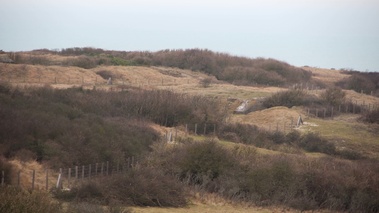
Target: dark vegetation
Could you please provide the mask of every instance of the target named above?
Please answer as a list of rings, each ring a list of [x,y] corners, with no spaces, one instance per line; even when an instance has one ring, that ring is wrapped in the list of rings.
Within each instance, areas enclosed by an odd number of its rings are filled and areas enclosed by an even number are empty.
[[[145,167],[139,167],[122,174],[117,174],[107,179],[107,183],[102,183],[94,181],[83,184],[73,188],[69,191],[55,191],[54,194],[58,199],[70,202],[82,202],[95,203],[110,206],[118,205],[127,206],[152,206],[181,207],[187,204],[185,188],[184,184],[178,181],[174,176],[168,175],[156,168],[143,165]]]
[[[277,106],[285,106],[290,108],[294,106],[300,106],[304,105],[305,106],[310,105],[315,102],[318,101],[316,97],[307,93],[305,90],[295,89],[291,89],[293,90],[289,90],[276,93],[269,97],[264,100],[262,104],[265,108],[269,108]]]
[[[0,154],[8,158],[17,156],[42,161],[49,161],[55,166],[70,166],[105,161],[120,162],[131,156],[137,156],[149,150],[149,146],[155,141],[160,139],[158,133],[151,129],[148,124],[152,122],[165,126],[170,126],[188,123],[218,123],[222,121],[222,110],[217,100],[209,99],[202,97],[190,97],[167,91],[151,91],[133,90],[117,93],[110,93],[102,91],[90,91],[79,88],[64,90],[55,90],[48,88],[32,89],[26,93],[16,89],[12,90],[5,86],[0,86],[0,117],[2,121],[0,125],[0,139],[2,147]]]
[[[218,79],[239,85],[260,85],[287,86],[299,83],[307,83],[312,82],[311,77],[311,73],[300,68],[295,67],[283,62],[273,59],[258,58],[254,59],[242,57],[232,56],[228,54],[213,52],[205,49],[169,50],[165,50],[154,52],[136,52],[109,51],[93,48],[68,48],[60,50],[36,50],[28,54],[16,54],[16,63],[29,64],[54,65],[69,66],[76,66],[87,69],[93,68],[99,65],[132,66],[159,66],[174,67],[202,72],[214,76]],[[47,54],[56,54],[64,56],[71,56],[71,58],[64,61],[50,61],[45,55]]]
[[[379,124],[379,109],[377,109],[367,112],[363,113],[362,117],[360,118],[365,122],[370,123],[374,123]]]
[[[350,89],[355,91],[359,93],[363,93],[372,95],[379,96],[379,73],[377,72],[368,72],[348,71],[344,71],[344,73],[351,75],[351,76],[337,83],[337,85],[345,89]]]
[[[170,148],[155,145],[154,151],[148,161],[143,163],[156,165],[167,174],[176,176],[180,180],[190,186],[206,192],[216,193],[228,199],[241,201],[252,202],[258,205],[287,205],[300,210],[307,210],[323,208],[334,210],[357,212],[377,212],[379,207],[378,190],[378,172],[376,163],[367,161],[357,161],[353,162],[328,158],[310,158],[298,156],[276,155],[261,155],[251,146],[238,146],[228,149],[214,141],[198,142],[188,141]],[[301,143],[306,143],[316,135],[309,135],[301,139]]]
[[[104,183],[91,182],[74,188],[70,191],[57,191],[53,194],[60,200],[70,201],[70,209],[94,209],[93,204],[116,206],[126,205],[179,207],[187,204],[187,189],[215,193],[228,199],[254,203],[258,205],[285,205],[302,210],[325,208],[327,209],[357,212],[377,212],[379,207],[379,175],[376,161],[365,160],[355,152],[343,152],[337,149],[334,144],[313,133],[302,135],[296,132],[285,134],[278,132],[271,133],[260,130],[255,126],[223,123],[225,110],[219,100],[196,96],[189,96],[168,91],[148,91],[131,89],[121,92],[88,91],[81,88],[62,90],[54,90],[47,87],[23,91],[3,85],[0,88],[0,117],[1,155],[7,158],[18,157],[26,160],[33,159],[44,162],[56,167],[88,164],[97,161],[119,162],[130,156],[137,156],[139,161],[138,166],[122,174],[116,175]],[[201,124],[205,123],[217,125],[216,134],[218,138],[244,144],[228,148],[213,140],[202,142],[182,138],[179,144],[173,145],[159,142],[159,134],[149,127],[152,122],[164,126],[177,126],[196,123]],[[283,146],[290,146],[302,152],[319,152],[331,157],[311,159],[302,155],[266,155],[258,154],[255,146],[276,150]],[[1,160],[1,168],[10,169],[5,160]],[[85,208],[74,203],[88,203]],[[342,160],[343,158],[360,159],[355,161]],[[29,194],[23,192],[22,197],[29,198]],[[213,130],[205,134],[214,134]]]
[[[330,87],[320,94],[320,98],[312,94],[305,90],[297,89],[292,89],[276,93],[266,98],[262,102],[262,106],[265,108],[269,108],[277,106],[285,106],[290,108],[294,106],[303,106],[308,110],[309,114],[324,118],[328,117],[332,117],[338,115],[342,113],[351,113],[360,114],[365,117],[362,120],[369,123],[375,123],[376,118],[375,113],[376,110],[371,111],[366,109],[365,106],[363,106],[346,99],[346,94],[341,88],[337,87]]]
[[[278,106],[285,106],[290,108],[294,106],[319,107],[319,108],[338,107],[343,104],[346,104],[345,96],[346,96],[345,92],[341,89],[336,87],[326,89],[319,97],[312,94],[308,93],[308,91],[300,89],[292,89],[276,93],[269,97],[264,100],[262,104],[265,108],[268,108]]]

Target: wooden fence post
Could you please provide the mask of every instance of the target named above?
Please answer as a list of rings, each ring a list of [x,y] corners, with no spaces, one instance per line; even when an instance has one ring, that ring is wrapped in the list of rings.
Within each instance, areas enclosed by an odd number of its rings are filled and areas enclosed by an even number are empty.
[[[130,157],[128,157],[127,162],[127,167],[129,170],[130,166]]]
[[[21,171],[22,170],[19,170],[17,176],[17,185],[19,188],[20,184],[21,172]]]
[[[104,175],[103,171],[104,173],[104,163],[101,163],[101,173],[102,177]]]
[[[91,164],[89,164],[89,168],[88,177],[90,180],[91,176]]]
[[[175,134],[173,140],[175,142],[177,138],[177,127],[175,127]]]
[[[81,178],[83,182],[84,176],[85,166],[82,166],[82,178]]]
[[[332,107],[331,110],[331,116],[333,120],[334,111],[334,107]]]
[[[62,188],[63,174],[63,170],[61,167],[59,170],[59,180],[58,185],[59,183],[58,187]]]
[[[34,190],[35,180],[35,170],[32,170],[32,190]]]
[[[110,175],[109,174],[109,161],[107,161],[106,164],[106,176]]]
[[[206,135],[207,124],[205,122],[204,127],[204,135]]]
[[[197,124],[195,124],[195,135],[197,135]]]
[[[61,175],[63,174],[59,173],[58,178],[56,185],[56,188],[59,189],[61,185],[60,182],[61,184]]]
[[[69,168],[68,171],[68,188],[71,188],[71,168]]]
[[[48,169],[46,169],[46,186],[45,184],[46,188],[46,191],[48,191]]]
[[[75,178],[78,179],[78,166],[75,166]]]
[[[95,166],[95,176],[97,176],[98,170],[98,163],[96,163]]]
[[[5,175],[5,172],[6,171],[2,170],[2,175],[1,182],[1,186],[4,186],[4,182],[5,178],[4,179]]]

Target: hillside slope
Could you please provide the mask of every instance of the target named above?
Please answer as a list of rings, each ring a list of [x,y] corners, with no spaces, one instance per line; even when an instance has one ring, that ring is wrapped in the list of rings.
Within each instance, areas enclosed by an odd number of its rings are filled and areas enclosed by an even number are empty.
[[[305,67],[312,75],[310,81],[286,80],[280,87],[221,80],[220,76],[201,70],[209,67],[196,67],[201,58],[198,54],[213,55],[206,51],[194,51],[193,57],[184,67],[182,58],[175,58],[192,52],[185,51],[165,51],[152,56],[146,53],[105,52],[101,50],[84,54],[82,49],[76,54],[62,52],[58,54],[33,53],[31,57],[22,56],[16,64],[0,63],[0,117],[3,122],[0,126],[1,155],[14,161],[15,168],[22,169],[17,160],[43,163],[58,168],[104,161],[117,163],[131,156],[139,157],[138,165],[131,172],[102,184],[85,186],[79,190],[96,190],[80,195],[104,205],[110,205],[104,201],[116,199],[125,205],[144,206],[182,206],[184,197],[191,199],[188,206],[194,211],[206,211],[214,205],[211,198],[220,199],[227,210],[239,212],[267,210],[255,206],[271,206],[268,211],[295,211],[327,209],[333,211],[368,211],[379,208],[379,191],[377,162],[379,158],[379,125],[361,122],[360,117],[364,109],[353,113],[347,110],[329,117],[317,116],[309,112],[306,106],[295,106],[290,108],[279,106],[263,109],[259,104],[262,99],[280,91],[290,91],[294,87],[313,97],[312,101],[320,104],[319,99],[324,91],[323,86],[331,87],[350,76],[340,71]],[[379,98],[345,89],[346,99],[357,106],[369,105],[369,112],[379,105]],[[245,114],[233,114],[234,110],[243,100],[252,100],[258,106]],[[245,72],[244,79],[251,70],[237,66],[225,68],[231,75]],[[226,58],[233,63],[254,63],[249,60],[217,54],[213,57]],[[173,211],[165,208],[138,208],[136,212]],[[158,56],[168,57],[159,61],[167,63],[158,65],[144,63]],[[167,143],[167,132],[178,133],[178,138]],[[260,64],[270,63],[286,67],[278,61],[259,59]],[[304,123],[299,127],[294,127],[300,115]],[[32,169],[34,163],[21,164]],[[183,199],[178,203],[171,203],[177,198]],[[71,196],[79,198],[74,189]],[[187,212],[185,208],[175,210]],[[95,64],[104,59],[103,64]]]

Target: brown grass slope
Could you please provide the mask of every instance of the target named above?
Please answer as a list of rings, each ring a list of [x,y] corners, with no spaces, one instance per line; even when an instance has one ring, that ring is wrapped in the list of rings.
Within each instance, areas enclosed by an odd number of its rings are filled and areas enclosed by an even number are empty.
[[[201,87],[201,81],[211,76],[199,72],[171,67],[155,66],[98,66],[88,69],[80,68],[76,66],[63,66],[53,65],[49,66],[25,64],[10,64],[0,63],[0,81],[7,82],[18,87],[39,86],[49,85],[55,88],[64,88],[83,85],[88,88],[119,89],[125,85],[150,90],[159,89],[170,90],[175,92],[216,97],[238,99],[242,100],[268,96],[274,93],[286,89],[275,87],[249,86],[236,86],[213,78],[210,87]],[[357,116],[350,114],[338,116],[332,119],[321,119],[308,116],[305,109],[301,107],[274,107],[269,109],[253,112],[246,115],[231,115],[229,121],[235,123],[253,124],[263,129],[274,131],[277,130],[287,132],[291,131],[299,115],[303,117],[306,124],[299,129],[306,132],[316,132],[334,142],[338,149],[348,148],[357,151],[363,155],[375,159],[379,159],[379,139],[377,126],[365,124],[357,120]],[[156,212],[160,211],[167,212],[213,212],[225,210],[229,212],[249,212],[253,211],[262,212],[291,212],[291,209],[268,209],[254,208],[225,203],[220,206],[207,203],[203,205],[202,201],[194,195],[194,205],[188,209],[174,209],[136,208],[135,212]],[[304,67],[303,69],[310,71],[314,78],[329,86],[349,76],[336,70],[323,69]],[[374,105],[379,104],[379,98],[351,91],[346,91],[348,99],[354,102]],[[74,58],[78,56],[64,56],[51,54],[46,57],[55,63],[60,63],[70,58]],[[21,163],[13,160],[14,165],[19,169],[32,169],[37,167],[31,163]],[[107,80],[100,72],[106,73],[112,77],[113,85],[107,85]],[[166,131],[167,129],[154,125],[154,127],[162,132]],[[321,91],[313,91],[317,96]],[[39,167],[42,176],[43,171]],[[25,185],[31,185],[27,181]],[[234,107],[236,103],[230,105]]]

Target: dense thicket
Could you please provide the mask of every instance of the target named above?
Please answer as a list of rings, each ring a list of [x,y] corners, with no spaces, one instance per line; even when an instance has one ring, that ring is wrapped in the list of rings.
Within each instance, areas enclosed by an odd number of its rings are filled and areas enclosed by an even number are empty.
[[[144,91],[136,90],[125,92],[88,91],[77,88],[65,90],[55,90],[48,88],[33,89],[28,92],[10,89],[5,86],[0,86],[0,133],[1,155],[8,157],[17,156],[24,159],[31,158],[40,161],[47,160],[56,166],[85,164],[104,161],[119,162],[130,156],[136,156],[148,150],[152,142],[159,139],[159,134],[149,127],[149,123],[154,122],[161,125],[169,126],[187,123],[204,123],[208,122],[215,123],[221,122],[223,115],[217,100],[200,97],[189,97],[168,91]]]
[[[366,94],[371,94],[377,96],[379,96],[379,73],[377,72],[365,72],[349,71],[345,71],[345,73],[351,75],[350,77],[344,79],[339,82],[337,82],[337,85],[345,89],[350,89],[360,93],[362,92]]]
[[[24,63],[50,65],[58,62],[50,61],[42,55],[47,54],[59,54],[65,56],[78,56],[59,63],[57,65],[72,66],[76,66],[88,69],[99,65],[138,66],[160,66],[175,67],[183,69],[189,69],[194,71],[198,71],[213,75],[220,80],[228,81],[228,82],[241,85],[267,85],[282,86],[291,85],[297,83],[305,83],[311,81],[311,73],[300,68],[297,68],[286,63],[273,59],[256,58],[256,59],[234,56],[228,54],[215,52],[206,49],[168,50],[164,50],[155,52],[139,51],[128,52],[116,51],[106,51],[101,49],[91,48],[69,48],[56,51],[44,50],[36,50],[30,55],[26,56],[16,55],[16,63]]]
[[[154,147],[154,151],[143,165],[154,167],[160,171],[164,171],[168,175],[178,177],[181,181],[202,191],[216,193],[226,198],[239,201],[252,202],[258,205],[286,205],[301,210],[307,210],[324,208],[336,211],[367,212],[377,212],[379,208],[378,167],[376,163],[367,161],[350,162],[331,158],[312,158],[296,155],[264,155],[258,154],[256,149],[250,146],[236,146],[232,148],[227,148],[214,141],[198,142],[188,142],[174,146],[160,145]],[[316,135],[310,135],[301,139],[301,144],[306,142]]]

